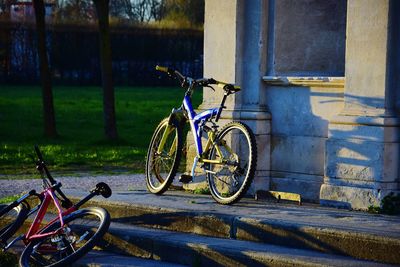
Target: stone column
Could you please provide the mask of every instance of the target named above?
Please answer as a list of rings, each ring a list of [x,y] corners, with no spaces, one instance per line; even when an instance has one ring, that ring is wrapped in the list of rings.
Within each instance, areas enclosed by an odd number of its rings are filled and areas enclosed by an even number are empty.
[[[325,178],[320,193],[321,204],[340,206],[357,209],[366,209],[370,206],[379,206],[383,198],[390,192],[398,191],[399,175],[399,131],[400,121],[395,109],[395,94],[396,90],[394,70],[399,58],[394,56],[399,43],[394,33],[399,24],[398,8],[393,8],[395,1],[385,0],[349,0],[347,8],[347,29],[345,74],[346,78],[345,89],[345,106],[341,113],[329,122],[329,135],[326,146]]]
[[[204,50],[204,77],[211,77],[217,80],[239,85],[243,89],[239,93],[229,96],[226,103],[227,108],[223,111],[220,123],[222,125],[233,120],[239,120],[249,125],[256,135],[258,152],[257,173],[252,187],[252,191],[260,189],[269,190],[270,150],[270,115],[265,108],[265,91],[262,79],[266,71],[268,12],[268,0],[254,0],[250,1],[240,0],[205,0]],[[216,93],[206,87],[203,91],[203,104],[198,108],[203,109],[219,106],[223,95],[223,91],[216,87]]]

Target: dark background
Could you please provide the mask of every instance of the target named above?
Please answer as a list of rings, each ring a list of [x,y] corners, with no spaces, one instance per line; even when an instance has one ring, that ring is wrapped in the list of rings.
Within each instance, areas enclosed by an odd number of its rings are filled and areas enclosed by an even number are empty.
[[[111,33],[114,85],[145,85],[174,84],[170,79],[160,79],[154,69],[155,64],[165,65],[177,68],[186,74],[199,78],[203,72],[203,31],[194,29],[157,29],[129,26],[113,26]],[[99,54],[98,30],[95,26],[55,25],[49,27],[47,40],[48,44],[49,58],[54,83],[65,85],[99,85],[101,81]],[[35,30],[33,26],[17,24],[2,24],[0,28],[0,83],[11,84],[30,84],[39,82],[39,74]]]

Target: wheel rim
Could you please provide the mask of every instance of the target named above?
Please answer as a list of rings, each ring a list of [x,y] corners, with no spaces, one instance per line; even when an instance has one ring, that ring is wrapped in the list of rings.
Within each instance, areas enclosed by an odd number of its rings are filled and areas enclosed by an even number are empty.
[[[0,247],[2,247],[6,244],[8,239],[11,238],[23,223],[24,219],[25,220],[29,210],[27,206],[23,203],[22,203],[15,207],[13,208],[7,212],[1,214],[0,219]]]
[[[58,231],[59,233],[45,238],[34,244],[30,256],[30,265],[35,266],[44,266],[56,264],[62,260],[75,253],[87,244],[93,237],[102,223],[102,219],[98,214],[90,213],[83,213],[75,217],[62,228]]]
[[[160,154],[157,152],[161,139],[166,128],[168,124],[167,122],[159,128],[153,142],[149,154],[149,162],[147,167],[148,177],[148,185],[154,190],[158,190],[164,187],[173,168],[178,150],[178,144],[177,140],[178,136],[177,130],[174,126],[168,135],[164,146]]]
[[[8,212],[4,214],[0,217],[0,236],[6,232],[11,226],[17,218],[20,211],[20,207],[19,206],[12,209]]]
[[[251,142],[249,137],[240,127],[232,127],[221,133],[219,140],[225,141],[228,148],[222,145],[220,145],[221,152],[227,163],[225,164],[209,164],[208,180],[211,192],[216,199],[222,201],[230,201],[236,199],[243,189],[246,179],[249,174],[251,162]],[[211,152],[210,158],[219,160],[220,158],[215,148]]]

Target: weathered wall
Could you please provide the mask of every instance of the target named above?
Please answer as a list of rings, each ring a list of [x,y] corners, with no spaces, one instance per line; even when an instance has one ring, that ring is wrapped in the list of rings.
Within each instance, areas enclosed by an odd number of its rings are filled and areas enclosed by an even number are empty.
[[[328,120],[343,109],[343,79],[339,79],[339,84],[333,84],[327,79],[319,76],[343,76],[344,72],[345,52],[346,0],[332,1],[302,0],[298,1],[280,0],[270,2],[270,21],[267,77],[264,78],[266,87],[267,97],[266,104],[272,116],[271,139],[271,190],[299,193],[305,199],[312,201],[318,201],[321,186],[324,178],[325,144],[328,137]],[[304,76],[303,80],[299,79],[297,84],[282,81],[288,76]],[[276,82],[277,77],[283,77],[280,82]],[[311,79],[315,85],[306,84]]]
[[[327,0],[323,1],[317,0],[277,0],[272,6],[274,14],[274,22],[271,34],[275,37],[271,40],[273,47],[273,57],[269,57],[270,63],[268,71],[270,75],[310,75],[310,73],[321,75],[343,76],[344,72],[345,45],[346,17],[346,0]]]
[[[258,166],[262,168],[258,173],[264,182],[256,185],[255,189],[272,190],[300,193],[304,199],[330,205],[342,206],[359,209],[366,209],[371,205],[379,205],[384,196],[399,189],[400,120],[398,114],[400,107],[400,82],[399,78],[400,62],[399,42],[400,34],[400,2],[393,0],[329,0],[325,1],[309,0],[256,0],[252,1],[236,0],[207,1],[206,4],[205,49],[205,74],[243,85],[244,91],[228,103],[226,119],[237,118],[248,122],[257,135],[259,154]],[[208,92],[204,94],[203,107],[207,107],[217,99]]]
[[[311,201],[318,201],[319,197],[320,188],[323,182],[324,172],[325,150],[325,145],[328,135],[328,121],[339,112],[343,107],[343,88],[280,86],[267,87],[267,103],[272,115],[271,160],[271,190],[297,193],[301,194],[304,199]]]
[[[395,1],[385,0],[353,0],[348,2],[346,53],[346,68],[345,107],[329,124],[329,139],[327,143],[325,182],[321,189],[320,200],[324,203],[330,205],[339,205],[359,209],[365,209],[371,206],[379,206],[383,198],[389,193],[398,190],[399,174],[400,128],[400,120],[395,110],[395,97],[397,89],[395,85],[396,75],[393,71],[397,68],[396,57],[397,50],[393,46],[396,42],[396,33],[398,26],[398,15],[393,7]]]
[[[216,1],[208,0],[205,7],[204,60],[204,76],[239,85],[242,89],[239,93],[229,96],[225,104],[226,108],[222,113],[219,126],[233,120],[239,120],[250,126],[255,135],[258,146],[256,175],[250,192],[254,194],[256,190],[269,188],[270,152],[270,116],[266,109],[265,96],[265,86],[261,78],[266,73],[267,48],[268,10],[268,0],[254,0],[250,1],[240,0],[222,0]],[[213,108],[220,105],[223,94],[222,90],[216,87],[215,92],[207,88],[203,90],[203,102],[199,109]],[[194,155],[194,148],[188,151],[190,160]],[[202,177],[196,177],[196,181],[202,181]],[[190,161],[186,170],[190,170]],[[191,141],[189,136],[189,146]]]

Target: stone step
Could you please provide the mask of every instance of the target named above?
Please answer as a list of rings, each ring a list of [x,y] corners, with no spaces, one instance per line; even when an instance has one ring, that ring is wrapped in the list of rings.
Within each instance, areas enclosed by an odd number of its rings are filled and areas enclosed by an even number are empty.
[[[186,265],[165,262],[148,258],[139,257],[128,255],[124,252],[125,255],[108,251],[96,249],[93,249],[88,253],[78,260],[72,264],[72,266],[105,267],[136,267],[181,267]],[[24,248],[24,244],[22,242],[18,242],[12,249],[5,253],[0,252],[0,266],[17,266],[20,256]]]
[[[291,248],[254,242],[204,236],[157,229],[152,229],[112,222],[108,232],[94,249],[72,265],[75,266],[117,266],[121,267],[128,266],[161,266],[165,267],[194,266],[318,266],[362,266],[366,267],[391,266],[386,264],[370,261],[356,259],[349,257],[329,254],[308,250]],[[15,253],[17,262],[24,245],[20,241],[10,252]]]
[[[108,232],[104,238],[104,242],[101,246],[105,251],[121,254],[172,263],[194,266],[366,266],[389,266],[384,264],[364,260],[360,260],[349,257],[341,256],[308,250],[284,247],[256,242],[210,237],[173,231],[152,229],[117,223],[112,223]]]
[[[96,199],[87,204],[93,206],[102,206],[110,212],[114,222],[173,231],[180,233],[188,233],[219,238],[257,242],[261,245],[276,245],[290,248],[305,249],[319,252],[393,264],[400,264],[400,216],[373,215],[362,212],[323,208],[317,205],[308,205],[300,206],[296,205],[243,199],[238,204],[230,206],[223,206],[215,203],[210,196],[200,196],[171,190],[162,196],[157,196],[150,194],[143,190],[115,192],[110,199]],[[87,193],[74,190],[67,193],[76,197],[82,196]]]
[[[114,253],[105,251],[91,251],[82,258],[75,262],[73,266],[104,267],[164,267],[182,267],[186,265],[179,264],[169,263],[151,259],[145,259],[140,257],[128,256]]]

